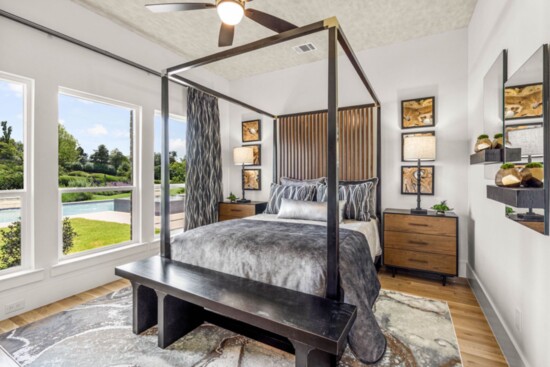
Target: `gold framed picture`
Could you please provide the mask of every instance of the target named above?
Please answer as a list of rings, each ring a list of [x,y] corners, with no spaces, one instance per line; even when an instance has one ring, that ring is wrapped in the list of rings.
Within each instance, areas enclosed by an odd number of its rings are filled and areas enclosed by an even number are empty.
[[[253,164],[245,165],[248,166],[260,166],[261,164],[261,144],[256,144],[252,145],[241,145],[244,147],[249,147],[253,148],[254,162]]]
[[[401,166],[401,194],[406,195],[417,195],[417,178],[418,166]],[[432,166],[421,166],[421,195],[434,195],[434,184],[435,168],[432,164]]]
[[[431,127],[435,126],[435,97],[426,97],[425,98],[421,98],[406,100],[401,101],[402,129],[427,127]]]
[[[505,88],[505,119],[510,120],[536,118],[542,117],[543,113],[543,93],[542,84],[529,84],[523,85],[513,86]]]
[[[244,169],[243,172],[243,186],[244,190],[252,190],[254,191],[261,190],[261,169]]]
[[[261,120],[254,120],[246,121],[242,122],[242,142],[256,142],[261,141]]]

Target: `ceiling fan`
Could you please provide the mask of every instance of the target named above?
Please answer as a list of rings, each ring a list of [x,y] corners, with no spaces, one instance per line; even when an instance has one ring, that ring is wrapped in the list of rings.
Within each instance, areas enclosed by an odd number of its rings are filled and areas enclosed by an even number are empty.
[[[149,4],[145,6],[151,11],[158,13],[165,12],[184,11],[208,9],[217,9],[218,14],[222,22],[218,42],[219,47],[230,46],[233,44],[235,25],[239,24],[244,16],[275,32],[279,33],[293,29],[298,27],[284,20],[269,14],[253,9],[246,9],[245,3],[253,0],[216,0],[216,4],[208,3],[171,3]]]

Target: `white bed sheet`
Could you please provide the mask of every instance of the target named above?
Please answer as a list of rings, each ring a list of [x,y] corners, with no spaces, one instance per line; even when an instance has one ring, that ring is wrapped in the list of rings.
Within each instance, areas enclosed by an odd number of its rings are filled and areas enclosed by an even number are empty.
[[[376,256],[382,255],[382,250],[381,246],[377,219],[372,219],[367,222],[363,221],[349,220],[345,220],[340,224],[340,228],[356,231],[362,233],[366,238],[369,245],[371,256],[374,262]],[[253,220],[274,221],[307,224],[326,226],[326,222],[289,219],[279,219],[276,214],[258,214],[244,219]]]

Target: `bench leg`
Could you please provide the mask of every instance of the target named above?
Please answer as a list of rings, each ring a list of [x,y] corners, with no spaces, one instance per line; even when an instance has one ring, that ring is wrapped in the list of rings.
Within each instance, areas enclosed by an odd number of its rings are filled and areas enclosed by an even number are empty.
[[[337,367],[337,362],[336,357],[330,354],[316,349],[310,346],[294,340],[290,340],[293,345],[295,349],[295,367]]]
[[[157,308],[157,296],[154,290],[144,286],[136,282],[131,282],[133,291],[133,312],[132,316],[133,320],[133,333],[139,334],[157,324],[157,319],[158,315]]]
[[[156,291],[158,299],[158,346],[164,349],[180,338],[201,325],[204,321],[204,310],[203,308],[177,298],[160,291]]]

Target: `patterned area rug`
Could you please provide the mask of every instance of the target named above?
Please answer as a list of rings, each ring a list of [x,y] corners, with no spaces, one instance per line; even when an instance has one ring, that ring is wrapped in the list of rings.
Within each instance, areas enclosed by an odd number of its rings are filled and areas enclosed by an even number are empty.
[[[0,343],[22,366],[59,367],[176,367],[294,367],[294,356],[212,325],[204,324],[165,350],[158,348],[155,327],[138,336],[131,333],[131,288],[126,288],[80,306],[7,333],[0,335]],[[395,292],[382,290],[376,305],[376,316],[387,338],[388,347],[383,359],[375,366],[380,367],[394,366],[451,367],[462,365],[459,350],[449,309],[446,303]],[[340,362],[339,367],[364,367],[348,349]]]

